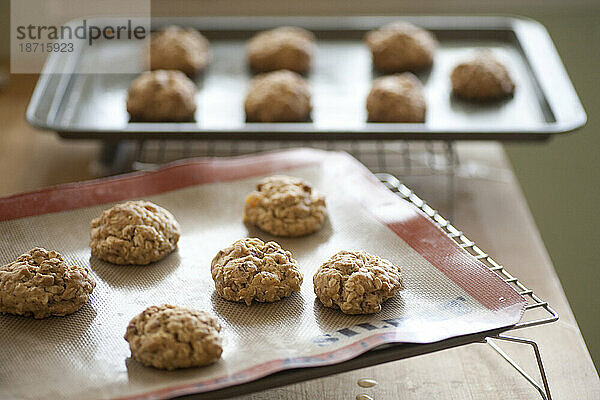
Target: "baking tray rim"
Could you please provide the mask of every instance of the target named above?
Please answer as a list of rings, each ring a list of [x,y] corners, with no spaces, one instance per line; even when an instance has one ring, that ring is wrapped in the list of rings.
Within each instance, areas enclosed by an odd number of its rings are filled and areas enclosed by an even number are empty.
[[[513,329],[515,325],[468,335],[459,336],[435,342],[422,344],[410,343],[389,343],[367,350],[360,355],[342,362],[333,363],[307,367],[294,367],[286,369],[280,369],[276,372],[270,372],[266,371],[264,376],[258,379],[228,387],[207,392],[196,393],[192,392],[184,393],[186,387],[176,388],[169,388],[174,398],[203,400],[227,398],[236,396],[247,395],[252,393],[316,379],[391,362],[397,361],[471,344],[484,343],[487,338],[494,337]],[[132,398],[146,399],[148,395],[143,394]],[[178,389],[183,391],[178,394]],[[190,385],[186,385],[188,390]]]

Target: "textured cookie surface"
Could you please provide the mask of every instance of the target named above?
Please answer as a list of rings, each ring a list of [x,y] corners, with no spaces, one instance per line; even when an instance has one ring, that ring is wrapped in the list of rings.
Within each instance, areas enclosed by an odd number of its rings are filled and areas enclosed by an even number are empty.
[[[227,248],[220,251],[214,258],[211,265],[211,271],[217,293],[226,300],[244,302],[249,306],[253,301],[264,302],[274,302],[299,291],[303,278],[296,261],[292,257],[291,253],[281,248],[279,244],[271,241],[266,243],[256,238],[246,238],[237,241]]]
[[[310,234],[320,229],[327,215],[325,199],[323,195],[313,189],[309,183],[299,178],[284,176],[272,176],[264,179],[258,184],[256,190],[248,195],[245,202],[244,222],[252,224],[273,235],[285,237],[295,237]]]
[[[285,69],[301,73],[306,73],[310,68],[312,55],[314,51],[314,36],[310,32],[298,27],[280,27],[275,29],[261,32],[250,39],[247,45],[247,56],[249,65],[252,70],[259,72],[266,72]]]
[[[386,25],[376,30],[371,31],[365,36],[365,40],[371,51],[373,64],[375,68],[383,72],[393,72],[416,71],[430,67],[432,65],[435,51],[438,47],[438,43],[434,36],[428,31],[409,23],[399,21]]]
[[[221,326],[217,318],[206,312],[166,304],[158,306],[150,306],[131,320],[126,330],[124,338],[129,344],[132,358],[147,366],[170,370],[208,365],[213,363],[221,357],[222,351],[222,340],[220,334]]]
[[[451,81],[453,93],[461,97],[477,101],[485,101],[498,99],[510,96],[514,93],[515,86],[505,66],[489,51],[480,51],[470,59],[456,66],[451,74]]]
[[[147,201],[131,201],[116,205],[111,208],[103,211],[100,217],[91,220],[91,236],[89,244],[93,255],[102,260],[117,264],[128,264],[143,265],[160,260],[170,253],[175,249],[180,236],[180,230],[179,225],[172,214],[164,208]]]
[[[244,105],[247,120],[254,122],[286,122],[303,121],[309,118],[311,110],[311,97],[308,82],[299,75],[293,72],[284,70],[257,75],[251,82]]]
[[[180,122],[193,120],[196,107],[195,99],[196,85],[183,72],[174,70],[156,70],[154,71],[147,71],[143,73],[133,81],[129,88],[126,107],[132,121],[163,122]]]
[[[191,28],[186,29],[176,26],[169,26],[163,30],[152,34],[150,44],[150,62],[151,70],[178,70],[184,72],[187,76],[192,76],[204,70],[208,64],[210,59],[209,44],[208,40],[196,30]]]
[[[402,73],[378,78],[374,81],[366,103],[369,121],[376,122],[424,122],[426,113],[426,104],[423,92],[423,88],[419,80],[412,73]]]
[[[0,267],[0,312],[42,318],[53,316],[62,316],[73,313],[81,308],[88,300],[96,284],[87,268],[74,265],[68,265],[59,253],[41,248],[35,248],[20,256],[13,262]]]
[[[339,308],[345,314],[367,314],[379,312],[384,301],[394,296],[396,292],[402,288],[401,272],[399,267],[386,260],[363,251],[340,251],[319,267],[313,278],[314,292],[325,307]]]

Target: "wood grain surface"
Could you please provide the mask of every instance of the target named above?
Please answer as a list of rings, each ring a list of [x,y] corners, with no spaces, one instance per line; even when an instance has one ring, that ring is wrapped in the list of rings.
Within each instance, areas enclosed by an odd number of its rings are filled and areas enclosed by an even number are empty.
[[[467,166],[456,179],[456,208],[454,222],[476,243],[555,308],[561,319],[553,324],[516,331],[515,335],[535,340],[539,344],[554,399],[600,399],[600,382],[562,289],[516,180],[499,143],[459,143],[458,150],[462,165]],[[358,394],[365,393],[376,399],[537,399],[540,394],[486,344],[475,344],[467,346],[261,392],[244,398],[257,399],[355,399]],[[7,86],[0,91],[0,196],[67,182],[94,178],[94,164],[100,150],[98,143],[63,141],[51,132],[37,131],[24,121],[24,113],[36,80],[34,75],[12,75]],[[529,347],[516,344],[502,344],[509,354],[537,378],[535,359]],[[371,388],[360,388],[357,383],[360,378],[373,378],[379,384]],[[438,189],[441,197],[445,187],[430,188],[426,192],[435,194]]]

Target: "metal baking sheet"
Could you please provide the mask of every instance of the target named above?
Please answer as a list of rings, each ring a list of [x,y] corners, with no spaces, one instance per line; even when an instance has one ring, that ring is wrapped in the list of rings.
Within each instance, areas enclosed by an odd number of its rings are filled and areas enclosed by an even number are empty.
[[[153,21],[153,30],[171,24],[195,27],[209,38],[214,59],[208,70],[196,79],[198,108],[193,123],[130,123],[125,104],[128,86],[137,74],[69,74],[78,63],[128,63],[132,67],[140,64],[141,48],[139,43],[117,44],[107,41],[69,57],[52,57],[47,61],[62,74],[42,74],[27,111],[27,120],[36,127],[54,130],[66,138],[84,138],[133,140],[150,138],[161,139],[289,140],[472,139],[515,140],[548,139],[552,134],[573,131],[585,123],[586,115],[546,29],[535,21],[510,17],[464,17],[429,16],[425,17],[322,17],[232,18],[228,17],[157,19]],[[317,38],[317,47],[312,70],[307,76],[312,89],[313,110],[310,123],[245,123],[243,102],[252,75],[245,64],[245,43],[255,32],[283,25],[301,26],[314,32]],[[396,20],[410,21],[434,32],[440,42],[433,68],[418,75],[424,85],[428,109],[425,123],[366,123],[365,101],[373,79],[379,75],[372,69],[370,53],[363,41],[365,32]],[[507,66],[518,87],[513,98],[490,104],[476,104],[452,97],[449,75],[456,64],[479,48],[491,49]]]

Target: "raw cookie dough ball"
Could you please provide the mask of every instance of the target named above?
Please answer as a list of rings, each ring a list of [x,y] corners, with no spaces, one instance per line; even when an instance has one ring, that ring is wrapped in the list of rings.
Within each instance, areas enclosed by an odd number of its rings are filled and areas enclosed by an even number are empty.
[[[409,23],[398,21],[400,22],[391,23],[380,28],[367,33],[365,40],[372,53],[372,58],[374,67],[383,72],[393,72],[416,71],[432,66],[434,53],[438,45],[437,41],[431,32]]]
[[[252,70],[260,72],[266,72],[285,69],[301,73],[306,73],[310,68],[312,54],[314,50],[314,35],[310,32],[298,27],[280,27],[275,29],[261,32],[250,39],[247,45],[247,56],[249,65]]]
[[[505,66],[489,51],[482,51],[477,53],[474,57],[456,66],[451,74],[451,81],[453,92],[456,95],[470,100],[479,101],[485,101],[494,100],[510,96],[514,93],[515,86]]]
[[[327,214],[324,196],[312,188],[310,184],[299,178],[284,176],[272,176],[264,179],[258,184],[256,190],[248,195],[245,202],[244,222],[252,224],[273,235],[284,237],[297,237],[312,233],[320,229]]]
[[[91,221],[91,237],[89,243],[92,255],[102,260],[117,264],[128,264],[143,265],[160,260],[170,253],[176,248],[180,235],[179,225],[172,214],[162,207],[148,201],[129,201],[122,204],[118,204],[109,209],[103,211],[101,216]]]
[[[59,253],[41,248],[35,248],[18,257],[14,262],[0,267],[0,313],[6,313],[43,318],[51,316],[62,316],[76,312],[87,302],[96,284],[87,268],[74,265],[68,265]]]
[[[205,69],[208,64],[210,59],[209,44],[208,40],[196,30],[192,28],[185,29],[177,26],[169,26],[163,30],[152,34],[150,44],[150,70],[179,70],[191,77]]]
[[[292,257],[290,252],[282,249],[278,243],[272,241],[265,243],[257,238],[246,238],[237,241],[227,248],[220,251],[214,258],[211,265],[211,271],[217,293],[225,299],[239,302],[243,301],[250,306],[253,300],[260,302],[274,302],[289,296],[294,292],[299,292],[303,278],[296,261]]]
[[[368,120],[372,122],[425,122],[426,104],[423,92],[423,88],[419,80],[412,73],[401,73],[379,78],[374,81],[370,92],[367,98],[366,106],[368,113]]]
[[[208,365],[213,363],[221,357],[222,351],[222,340],[219,333],[222,328],[217,318],[206,312],[165,304],[158,306],[150,306],[131,320],[127,328],[124,338],[129,344],[132,358],[147,366],[170,370]]]
[[[249,90],[244,104],[246,116],[248,121],[257,122],[285,122],[306,121],[310,116],[311,108],[310,94],[308,82],[299,75],[293,72],[285,70],[282,70],[256,76],[251,82]]]
[[[367,314],[379,312],[384,301],[394,296],[396,292],[402,288],[402,281],[400,275],[400,268],[389,261],[362,251],[351,252],[347,251],[340,251],[319,267],[313,278],[314,292],[325,307],[339,308],[345,314]]]
[[[183,72],[172,70],[157,70],[143,73],[133,81],[129,88],[127,102],[127,109],[132,121],[163,122],[180,122],[193,120],[196,108],[195,99],[196,85]]]

